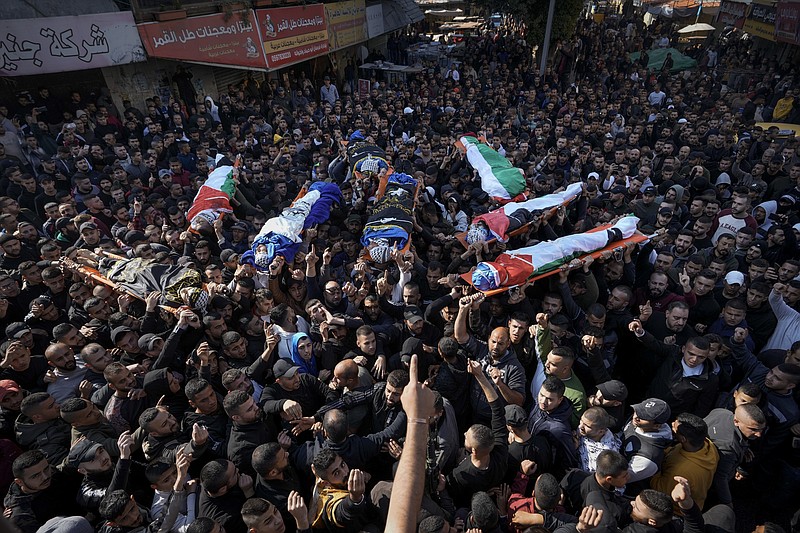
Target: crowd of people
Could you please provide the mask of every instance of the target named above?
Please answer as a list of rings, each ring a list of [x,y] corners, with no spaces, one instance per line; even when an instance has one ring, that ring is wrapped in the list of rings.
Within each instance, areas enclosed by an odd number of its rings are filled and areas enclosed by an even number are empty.
[[[252,79],[192,103],[156,97],[118,111],[109,97],[75,92],[63,99],[39,86],[0,106],[0,483],[7,488],[3,515],[21,532],[279,533],[285,531],[551,532],[733,532],[744,492],[765,533],[780,533],[789,523],[764,522],[773,508],[796,511],[800,440],[800,249],[800,143],[756,124],[758,118],[798,122],[800,90],[795,67],[780,65],[746,39],[708,48],[697,70],[652,69],[628,56],[676,37],[669,22],[645,29],[638,19],[579,22],[574,39],[560,45],[543,73],[520,32],[501,26],[464,42],[464,61],[456,68],[429,70],[397,85],[374,79],[366,101],[338,89],[333,74],[318,84],[299,73],[260,83]],[[647,241],[567,265],[551,276],[487,298],[460,276],[507,251],[595,228],[633,214]],[[523,172],[529,199],[583,183],[581,196],[566,207],[530,214],[530,224],[506,241],[461,243],[472,218],[498,208],[453,142],[466,133],[481,138]],[[350,173],[342,143],[356,131],[384,150],[393,169],[422,181],[409,249],[378,265],[361,249],[360,236],[376,197],[378,175]],[[307,183],[318,181],[338,183],[343,197],[326,222],[308,229],[292,262],[278,255],[263,273],[241,259],[266,221],[280,214]],[[207,297],[202,305],[168,308],[158,291],[136,298],[75,266],[139,257],[146,264],[183,265],[201,274]],[[186,214],[219,153],[238,163],[232,214],[193,232]]]

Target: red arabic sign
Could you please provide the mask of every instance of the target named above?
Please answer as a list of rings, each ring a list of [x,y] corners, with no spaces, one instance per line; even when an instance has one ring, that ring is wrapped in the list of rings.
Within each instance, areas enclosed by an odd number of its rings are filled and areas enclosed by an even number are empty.
[[[266,61],[269,68],[277,68],[282,67],[328,53],[329,49],[327,28],[323,3],[311,5],[261,10],[255,11],[266,57]]]
[[[777,5],[777,15],[775,25],[775,35],[778,41],[791,44],[800,45],[800,2],[779,2]]]
[[[242,67],[265,68],[266,64],[259,35],[254,22],[255,18],[251,9],[245,23],[240,14],[235,14],[226,22],[222,13],[157,23],[138,24],[139,33],[149,56],[154,57]]]

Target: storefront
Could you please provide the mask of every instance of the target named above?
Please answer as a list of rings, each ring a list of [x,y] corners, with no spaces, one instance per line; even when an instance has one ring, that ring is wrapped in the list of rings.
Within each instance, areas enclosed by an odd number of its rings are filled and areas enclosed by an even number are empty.
[[[778,42],[790,45],[785,47],[783,60],[796,63],[800,58],[800,2],[794,2],[782,1],[777,3],[776,10],[775,35]]]

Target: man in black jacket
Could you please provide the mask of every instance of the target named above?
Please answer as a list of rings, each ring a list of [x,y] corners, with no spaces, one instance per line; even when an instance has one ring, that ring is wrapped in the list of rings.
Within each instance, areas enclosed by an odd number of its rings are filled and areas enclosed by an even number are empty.
[[[504,408],[496,390],[484,372],[479,362],[470,360],[467,368],[482,389],[492,413],[491,422],[491,429],[480,424],[473,424],[465,434],[465,448],[470,454],[447,477],[447,483],[457,507],[468,506],[472,494],[477,491],[484,491],[498,485],[505,475],[508,461],[508,430],[506,426]]]
[[[228,433],[230,422],[222,407],[217,394],[209,382],[201,378],[197,378],[189,381],[186,385],[184,390],[190,405],[194,410],[186,413],[182,421],[182,431],[186,434],[190,434],[196,422],[208,430],[209,438],[208,446],[211,453],[218,457],[224,457],[227,449]]]
[[[9,521],[22,533],[34,533],[48,520],[57,516],[70,516],[80,513],[73,499],[64,497],[64,495],[73,494],[77,487],[71,483],[48,463],[46,456],[40,450],[32,450],[23,453],[14,460],[12,467],[14,479],[3,502],[6,509],[10,509]]]
[[[245,474],[240,474],[233,462],[223,459],[215,459],[205,465],[201,471],[200,478],[202,486],[199,502],[199,517],[209,517],[224,527],[227,533],[246,533],[247,529],[241,517],[240,510],[246,499],[254,495],[253,478]]]
[[[265,419],[263,411],[257,406],[251,395],[244,391],[238,390],[228,393],[223,402],[224,410],[233,422],[228,441],[227,452],[228,459],[232,461],[241,472],[253,476],[254,472],[251,464],[253,451],[261,443],[273,441],[277,438],[278,431],[274,424]]]

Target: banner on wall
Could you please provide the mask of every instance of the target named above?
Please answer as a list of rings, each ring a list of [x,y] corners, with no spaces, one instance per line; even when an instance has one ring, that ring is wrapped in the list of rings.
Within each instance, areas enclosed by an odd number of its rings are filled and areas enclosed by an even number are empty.
[[[750,13],[743,25],[742,29],[750,34],[760,38],[774,42],[776,40],[775,35],[776,10],[774,6],[768,5],[752,4]]]
[[[775,35],[777,41],[800,46],[800,2],[778,2],[776,10]]]
[[[367,20],[366,9],[364,0],[348,0],[340,2],[325,4],[325,8],[329,37],[329,46],[331,51],[337,50],[360,43],[367,39]]]
[[[321,4],[303,6],[257,10],[256,15],[268,67],[273,69],[282,67],[326,54],[329,50],[329,41],[325,18],[325,7]]]
[[[384,34],[384,24],[382,4],[378,3],[366,7],[367,27],[367,35],[370,39]]]
[[[131,12],[93,14],[89,16],[72,16],[0,20],[0,75],[19,76],[82,70],[142,61],[146,59],[133,16]]]
[[[265,68],[266,64],[259,35],[255,25],[253,11],[250,9],[248,18],[236,13],[226,21],[223,13],[188,18],[164,22],[140,24],[138,30],[149,56],[153,57],[251,68]]]
[[[744,3],[727,0],[723,0],[720,5],[717,21],[720,23],[736,27],[736,28],[741,29],[747,14],[748,4]]]

